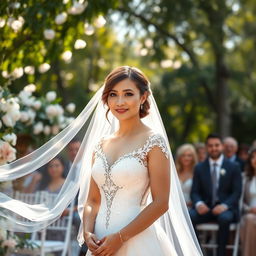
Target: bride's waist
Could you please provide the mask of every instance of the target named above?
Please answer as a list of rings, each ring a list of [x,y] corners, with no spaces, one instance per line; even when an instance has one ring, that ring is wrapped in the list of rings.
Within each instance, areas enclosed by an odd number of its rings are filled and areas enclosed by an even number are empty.
[[[114,203],[111,207],[107,207],[107,205],[103,203],[102,204],[101,206],[100,206],[98,214],[105,214],[109,212],[111,212],[111,215],[124,215],[137,214],[141,212],[144,207],[142,205],[138,204],[121,204],[115,205]]]

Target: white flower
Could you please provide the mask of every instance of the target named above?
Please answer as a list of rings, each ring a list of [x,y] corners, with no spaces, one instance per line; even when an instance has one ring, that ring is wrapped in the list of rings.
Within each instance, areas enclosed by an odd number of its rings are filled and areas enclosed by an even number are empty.
[[[39,100],[36,100],[33,105],[33,107],[37,110],[39,110],[41,108],[42,104]]]
[[[7,134],[3,136],[3,140],[4,140],[14,146],[15,146],[17,141],[17,137],[16,134],[12,133],[11,134]]]
[[[35,110],[34,112],[32,109],[28,109],[27,113],[29,117],[30,122],[29,120],[28,124],[32,124],[33,123],[36,116]]]
[[[0,109],[4,112],[5,112],[9,115],[16,121],[18,120],[20,115],[19,111],[20,107],[18,103],[17,104],[18,100],[17,98],[9,98],[9,99],[5,101],[3,98],[0,102]]]
[[[87,23],[85,23],[84,26],[84,33],[89,36],[94,34],[95,30],[93,26]]]
[[[35,71],[35,68],[32,66],[26,66],[24,69],[24,71],[26,74],[33,75]]]
[[[67,51],[63,52],[61,56],[63,60],[67,63],[71,63],[70,62],[72,58],[72,52],[70,51]]]
[[[66,118],[62,115],[60,116],[58,116],[58,123],[60,128],[63,129],[67,126]]]
[[[32,93],[36,91],[36,86],[33,84],[28,84],[28,85],[24,87],[24,91],[31,92]]]
[[[5,78],[9,78],[10,76],[10,74],[6,71],[2,71],[2,76]]]
[[[5,125],[5,126],[10,127],[15,127],[13,126],[17,123],[16,122],[10,115],[6,114],[2,116],[2,120]]]
[[[50,119],[56,116],[57,115],[57,111],[55,107],[55,105],[51,105],[47,106],[45,110],[46,114]]]
[[[82,49],[86,47],[86,42],[84,40],[78,39],[75,41],[74,48],[77,49]]]
[[[6,240],[7,236],[7,231],[1,228],[0,229],[0,240]],[[0,222],[0,224],[1,224],[1,223]]]
[[[47,101],[51,102],[55,100],[57,95],[56,96],[56,92],[52,91],[49,91],[46,95],[46,97]]]
[[[50,105],[46,107],[46,110],[45,110],[48,117],[49,119],[50,117],[50,119],[63,114],[64,110],[63,109],[59,104],[54,104],[56,105]]]
[[[45,39],[50,40],[54,38],[55,36],[55,31],[52,29],[45,29],[43,33],[44,33],[44,35]]]
[[[58,125],[54,125],[53,127],[52,125],[52,134],[54,135],[58,134],[60,129]]]
[[[3,142],[5,141],[0,140],[0,165],[3,164],[10,162],[16,159],[16,150],[7,142]]]
[[[64,12],[60,13],[60,14],[56,16],[55,21],[56,24],[59,25],[60,25],[66,22],[67,18],[67,13]]]
[[[20,91],[19,95],[18,95],[22,102],[27,100],[27,98],[28,98],[33,94],[28,90],[24,90]]]
[[[15,20],[11,22],[11,27],[15,32],[19,31],[22,27],[25,21],[23,17],[21,16],[19,16],[18,19]]]
[[[9,248],[16,248],[14,247],[18,244],[17,243],[14,239],[7,239],[9,240],[5,240],[2,245],[5,247],[5,246]]]
[[[44,128],[44,131],[43,131],[45,135],[49,135],[51,132],[51,130],[50,126],[46,125]]]
[[[106,23],[106,22],[105,18],[101,15],[99,16],[98,17],[95,21],[94,24],[97,28],[99,28],[103,27]]]
[[[42,122],[39,122],[35,124],[33,129],[33,133],[36,135],[40,134],[43,130],[44,129],[43,124]]]
[[[226,171],[223,167],[220,171],[220,173],[223,177],[226,173]]]
[[[7,21],[7,24],[10,28],[12,23],[15,19],[14,17],[9,17]]]
[[[87,5],[87,2],[83,4],[76,1],[75,1],[71,7],[68,11],[69,14],[73,15],[77,15],[82,13],[85,9]]]
[[[24,90],[19,93],[19,97],[22,103],[27,106],[33,106],[33,105],[35,101],[35,97],[34,96],[30,96],[32,95],[31,91],[27,90]]]
[[[74,103],[70,103],[66,106],[66,110],[70,113],[73,113],[75,111],[76,105]]]
[[[57,115],[60,115],[58,116],[63,115],[64,111],[63,107],[61,105],[57,104],[55,105],[56,107]]]
[[[48,71],[49,70],[51,66],[47,63],[44,63],[39,66],[39,71],[40,73],[44,73]]]
[[[21,5],[19,2],[14,2],[16,3],[12,3],[14,4],[12,5],[14,9],[19,9]]]
[[[21,112],[20,121],[24,123],[28,121],[30,118],[28,112],[22,111]]]
[[[5,19],[1,18],[0,19],[0,28],[4,27],[6,23]]]
[[[11,74],[13,77],[14,78],[16,79],[22,77],[24,73],[23,68],[21,67],[17,68],[15,68]]]

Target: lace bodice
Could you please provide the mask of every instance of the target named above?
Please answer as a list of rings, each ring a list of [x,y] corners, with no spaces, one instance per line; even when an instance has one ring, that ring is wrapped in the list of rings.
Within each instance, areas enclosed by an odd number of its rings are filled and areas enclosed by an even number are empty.
[[[106,229],[108,229],[112,221],[112,225],[117,222],[111,220],[121,217],[134,218],[134,213],[138,214],[140,210],[143,199],[148,191],[149,183],[149,178],[147,168],[147,155],[150,150],[155,147],[159,147],[166,157],[169,157],[168,149],[164,139],[160,134],[154,134],[149,136],[144,145],[137,149],[120,157],[111,165],[108,163],[107,158],[102,148],[102,140],[97,144],[94,153],[95,153],[94,162],[92,169],[92,175],[99,188],[101,195],[101,205],[98,214],[101,220],[105,219],[104,224]]]

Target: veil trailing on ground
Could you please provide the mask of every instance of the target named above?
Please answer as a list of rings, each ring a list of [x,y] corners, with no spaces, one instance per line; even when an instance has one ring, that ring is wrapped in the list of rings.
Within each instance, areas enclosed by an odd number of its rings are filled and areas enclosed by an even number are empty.
[[[91,173],[91,164],[94,147],[103,136],[111,134],[118,129],[118,122],[110,112],[107,120],[105,116],[107,110],[101,99],[104,86],[98,90],[98,91],[75,120],[70,125],[49,141],[32,153],[9,164],[0,166],[0,182],[4,181],[13,180],[33,172],[48,162],[58,154],[72,139],[80,130],[85,130],[85,134],[79,151],[70,169],[67,177],[54,203],[49,205],[43,204],[30,205],[12,198],[4,193],[0,193],[0,218],[5,219],[1,223],[1,227],[11,231],[29,232],[33,232],[44,228],[56,220],[75,197],[79,190],[78,206],[78,210],[81,220],[83,215],[83,206],[86,201],[89,189]],[[193,229],[180,186],[176,170],[170,148],[169,149],[171,172],[171,187],[169,203],[169,210],[158,220],[173,244],[178,256],[184,256],[190,255],[195,256],[202,255],[202,253]],[[164,137],[169,146],[168,140],[157,106],[152,94],[149,96],[150,106],[149,115],[142,119],[145,124]],[[78,236],[79,245],[83,244],[83,232],[81,224]],[[150,196],[146,203],[150,203]]]

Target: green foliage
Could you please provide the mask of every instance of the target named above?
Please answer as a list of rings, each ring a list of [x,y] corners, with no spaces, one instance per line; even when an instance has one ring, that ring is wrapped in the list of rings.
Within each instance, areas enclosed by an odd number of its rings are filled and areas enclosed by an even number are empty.
[[[223,135],[232,134],[242,141],[252,141],[255,136],[252,132],[256,122],[251,118],[255,112],[256,101],[255,86],[255,16],[256,9],[254,1],[184,0],[178,1],[162,0],[154,1],[150,0],[128,1],[123,0],[118,7],[126,21],[130,31],[135,30],[139,27],[136,39],[141,42],[145,41],[149,38],[153,39],[153,46],[142,59],[155,62],[160,69],[162,60],[168,60],[175,64],[175,60],[181,62],[181,71],[175,72],[174,64],[163,73],[172,72],[173,76],[171,74],[167,75],[170,80],[168,84],[169,90],[162,84],[158,84],[158,91],[162,91],[161,95],[161,111],[166,114],[164,118],[171,137],[173,133],[178,135],[178,142],[182,138],[193,141],[197,136],[198,140],[210,130],[217,130]],[[251,132],[247,133],[241,132],[241,127],[237,126],[237,122],[247,126]],[[178,96],[174,91],[172,81],[182,91]],[[188,120],[191,124],[187,125],[186,121],[188,113],[193,113],[194,118]],[[183,71],[190,69],[193,74],[193,78]],[[175,99],[179,99],[179,105],[173,106]],[[166,73],[161,79],[164,84],[166,79]],[[170,93],[166,100],[166,91]],[[202,103],[195,102],[195,97]],[[203,118],[202,113],[208,118]],[[191,92],[192,87],[195,93]]]

